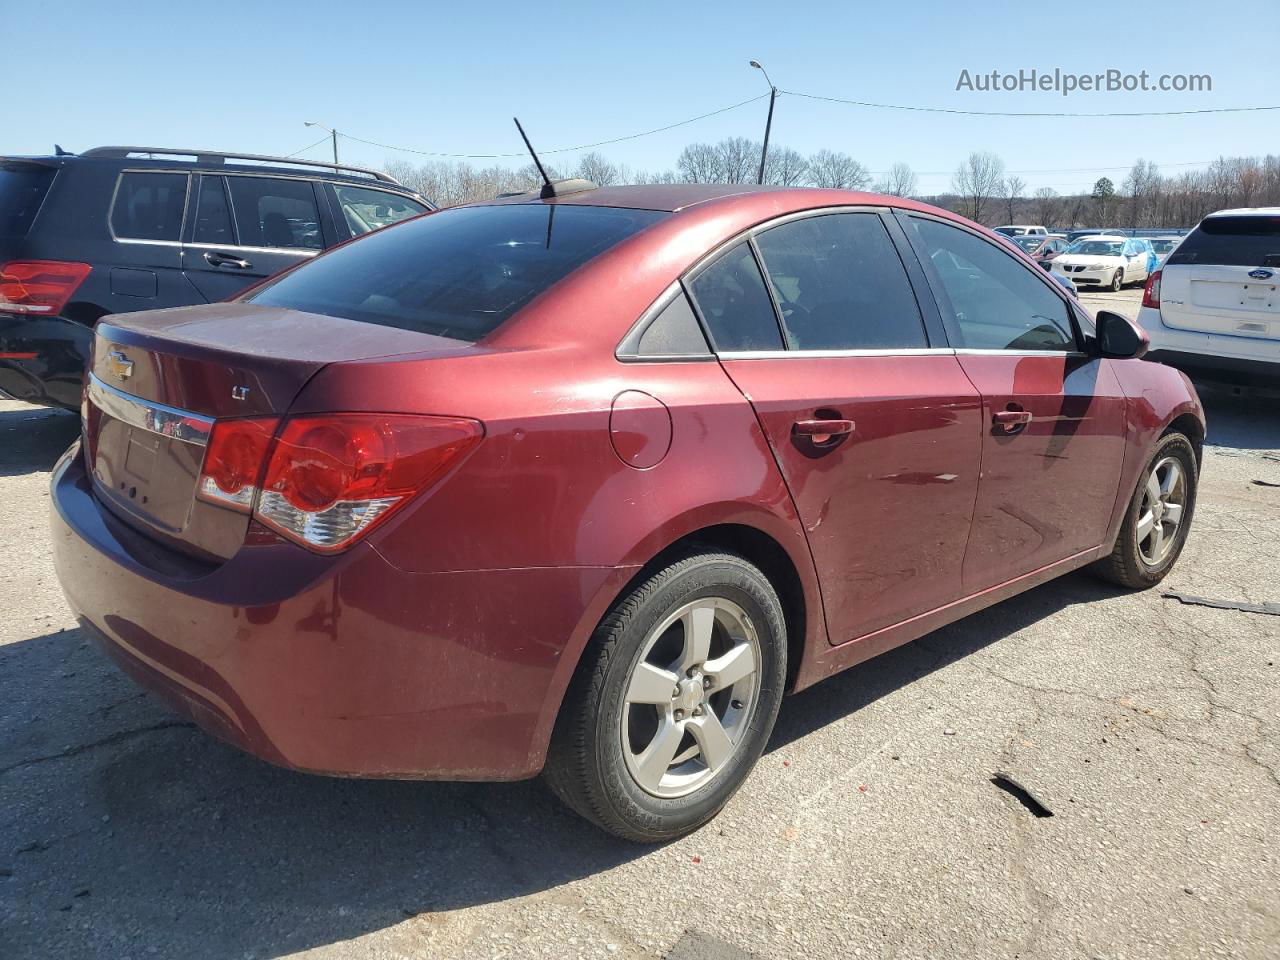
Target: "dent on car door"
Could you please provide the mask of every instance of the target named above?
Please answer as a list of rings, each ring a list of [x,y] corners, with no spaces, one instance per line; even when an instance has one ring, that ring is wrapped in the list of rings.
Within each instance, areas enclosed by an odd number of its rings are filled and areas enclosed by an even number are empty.
[[[977,234],[934,219],[910,216],[902,220],[927,270],[960,364],[983,397],[982,475],[963,576],[966,592],[981,590],[1101,545],[1117,492],[1125,445],[1125,396],[1108,361],[1086,354],[1068,300],[1041,275]],[[968,270],[948,272],[932,268],[942,253],[968,265]]]
[[[853,212],[807,217],[771,227],[731,250],[688,282],[725,370],[752,403],[801,516],[818,571],[831,642],[838,643],[861,637],[952,601],[960,595],[962,562],[978,478],[980,446],[980,400],[949,349],[933,350],[914,291],[885,223],[876,212]]]
[[[309,180],[239,175],[203,175],[183,250],[183,267],[190,282],[210,303],[228,299],[252,284],[319,252],[326,245],[314,185]]]

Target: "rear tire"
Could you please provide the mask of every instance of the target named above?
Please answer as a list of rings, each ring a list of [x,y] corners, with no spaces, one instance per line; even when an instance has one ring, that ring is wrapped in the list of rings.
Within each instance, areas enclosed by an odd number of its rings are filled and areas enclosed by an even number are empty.
[[[1161,438],[1141,475],[1126,512],[1117,541],[1110,556],[1092,564],[1091,571],[1103,579],[1133,589],[1148,589],[1163,580],[1180,555],[1193,519],[1198,483],[1198,466],[1194,451],[1187,437],[1179,433],[1170,433]]]
[[[782,607],[773,587],[761,571],[738,555],[701,550],[673,560],[618,600],[596,630],[571,683],[552,738],[543,778],[567,806],[605,831],[631,841],[649,843],[675,839],[713,819],[742,784],[766,745],[774,724],[786,679],[786,629]]]

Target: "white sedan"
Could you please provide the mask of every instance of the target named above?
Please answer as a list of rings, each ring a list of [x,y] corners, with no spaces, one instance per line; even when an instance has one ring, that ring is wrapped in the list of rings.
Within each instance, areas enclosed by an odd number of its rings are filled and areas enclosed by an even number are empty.
[[[1153,266],[1156,257],[1149,241],[1119,236],[1098,235],[1079,238],[1051,262],[1051,271],[1079,285],[1100,285],[1117,292],[1126,284],[1145,281]]]

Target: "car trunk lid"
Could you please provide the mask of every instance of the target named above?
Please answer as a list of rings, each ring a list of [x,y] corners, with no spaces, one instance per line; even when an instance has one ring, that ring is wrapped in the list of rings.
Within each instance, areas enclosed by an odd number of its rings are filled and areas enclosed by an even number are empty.
[[[1208,217],[1168,256],[1161,275],[1161,318],[1167,327],[1192,331],[1280,341],[1280,216],[1257,214],[1233,214]]]
[[[463,351],[471,345],[422,333],[334,317],[240,303],[229,303],[111,317],[98,324],[84,411],[85,446],[98,497],[118,518],[175,548],[213,561],[231,557],[243,543],[249,523],[248,515],[195,498],[209,432],[218,419],[283,415],[307,381],[329,363],[414,353]]]

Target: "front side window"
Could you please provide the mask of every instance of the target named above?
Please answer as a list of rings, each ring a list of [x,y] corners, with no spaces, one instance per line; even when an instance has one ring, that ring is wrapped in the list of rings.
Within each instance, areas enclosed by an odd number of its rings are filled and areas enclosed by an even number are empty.
[[[401,195],[378,190],[334,184],[334,190],[345,221],[354,237],[428,211],[426,207]]]
[[[605,251],[670,214],[647,210],[552,204],[502,204],[445,210],[368,235],[289,272],[247,297],[249,301],[471,341],[485,337],[539,294]],[[588,309],[579,322],[592,322]]]
[[[912,217],[908,218],[941,285],[945,320],[954,345],[960,348],[1023,351],[1068,351],[1076,349],[1075,337],[1065,302],[1041,279],[1042,271],[1035,271],[995,245],[961,229],[935,221]]]
[[[227,176],[240,245],[258,247],[319,249],[323,247],[314,189],[309,181],[278,178]]]
[[[179,173],[126,172],[120,177],[110,217],[111,226],[116,238],[158,241],[179,241],[188,189],[188,175]]]
[[[870,212],[816,216],[795,220],[767,230],[755,238],[781,311],[790,348],[802,350],[834,350],[922,348],[928,344],[921,316],[901,260],[879,216]]]
[[[772,301],[749,244],[741,243],[696,275],[690,283],[691,292],[717,349],[723,352],[759,351],[780,350],[784,347]]]

